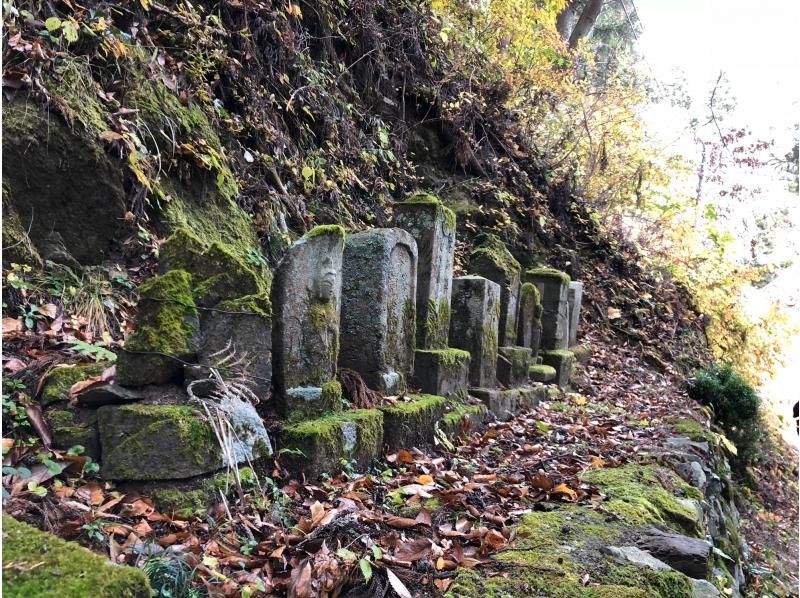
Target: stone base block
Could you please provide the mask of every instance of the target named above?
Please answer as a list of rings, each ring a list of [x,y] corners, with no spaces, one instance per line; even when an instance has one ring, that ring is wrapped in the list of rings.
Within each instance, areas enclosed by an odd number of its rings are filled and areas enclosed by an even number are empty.
[[[468,387],[470,356],[469,352],[452,348],[439,350],[415,350],[415,364],[414,385],[420,388],[422,392],[439,396],[450,397],[465,393]]]
[[[481,429],[485,421],[488,411],[485,405],[483,403],[471,405],[467,404],[459,405],[445,413],[440,423],[440,427],[449,438],[462,437],[467,435],[471,432]]]
[[[534,365],[529,368],[529,376],[532,381],[543,383],[549,383],[554,381],[557,374],[556,370],[552,366],[544,365]]]
[[[491,413],[498,419],[503,421],[511,420],[519,408],[536,406],[540,400],[546,398],[546,389],[543,385],[504,390],[480,388],[470,388],[469,393],[483,402]]]
[[[357,467],[366,468],[372,460],[381,455],[383,443],[384,424],[382,411],[378,409],[356,409],[316,419],[303,421],[285,428],[280,432],[279,445],[284,452],[281,456],[281,461],[292,473],[303,473],[309,479],[317,479],[324,473],[334,476],[342,470],[344,462],[354,461]]]
[[[340,383],[335,380],[331,380],[319,386],[309,386],[288,388],[281,404],[281,409],[289,421],[301,421],[321,416],[328,413],[337,412],[342,409],[342,389]]]
[[[212,427],[205,415],[194,406],[138,403],[130,405],[108,405],[97,409],[102,465],[101,474],[105,479],[122,480],[162,480],[183,479],[219,470],[225,465],[222,452]],[[271,455],[270,441],[262,421],[251,404],[240,401],[229,401],[222,404],[227,419],[237,434],[231,448],[234,457],[239,464]]]
[[[553,367],[556,371],[555,383],[560,387],[566,387],[569,383],[575,361],[575,357],[573,352],[565,350],[550,350],[541,352],[543,364]]]
[[[514,346],[499,347],[497,366],[497,378],[504,385],[508,387],[514,387],[526,384],[528,380],[528,369],[532,351],[530,348]]]
[[[424,446],[433,444],[435,423],[443,416],[446,408],[446,399],[440,396],[430,395],[411,395],[412,400],[407,402],[399,402],[394,405],[378,407],[383,414],[384,445],[391,450]]]
[[[95,461],[99,460],[100,454],[97,426],[97,415],[96,410],[80,408],[51,409],[44,414],[51,429],[53,440],[53,447],[58,449],[67,450],[74,446],[79,445],[84,447],[84,455],[91,457]]]

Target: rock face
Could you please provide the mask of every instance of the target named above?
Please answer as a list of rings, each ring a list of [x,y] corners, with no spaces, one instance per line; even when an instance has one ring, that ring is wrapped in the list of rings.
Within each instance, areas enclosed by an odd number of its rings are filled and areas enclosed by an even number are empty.
[[[570,280],[568,276],[560,271],[544,268],[527,270],[524,276],[525,282],[533,283],[540,292],[542,303],[542,325],[541,348],[549,350],[567,349],[569,342],[569,323],[568,290]]]
[[[451,321],[450,330],[451,343],[457,348],[469,351],[471,358],[469,381],[472,387],[496,387],[496,372],[498,349],[498,331],[500,315],[500,286],[481,276],[465,276],[453,279],[452,307],[454,316]]]
[[[345,243],[342,278],[341,339],[340,366],[359,371],[368,386],[393,395],[406,389],[406,382],[413,373],[416,321],[417,246],[413,237],[403,229],[375,229],[348,236]]]
[[[274,312],[273,335],[273,372],[277,408],[284,417],[297,420],[326,413],[339,408],[340,393],[331,392],[334,381],[339,350],[339,323],[341,303],[342,265],[345,230],[339,226],[320,226],[313,229],[290,247],[277,269],[272,288],[272,300]]]
[[[669,531],[664,531],[654,527],[648,527],[637,541],[637,546],[646,551],[656,558],[688,576],[697,579],[706,579],[710,573],[712,549],[713,545],[707,541],[682,535]]]
[[[394,225],[409,232],[416,241],[418,252],[417,285],[416,290],[417,325],[416,344],[419,349],[446,349],[448,345],[448,335],[450,320],[450,303],[456,233],[455,226],[455,215],[432,195],[419,194],[394,206]]]
[[[583,289],[583,283],[576,281],[569,282],[568,295],[569,331],[569,347],[577,345],[577,329],[580,317]]]
[[[490,235],[470,254],[469,263],[469,273],[484,277],[498,284],[501,290],[498,341],[500,346],[512,345],[516,342],[517,334],[517,317],[519,306],[520,284],[520,275],[521,267],[519,263],[510,253],[504,244],[495,235]]]

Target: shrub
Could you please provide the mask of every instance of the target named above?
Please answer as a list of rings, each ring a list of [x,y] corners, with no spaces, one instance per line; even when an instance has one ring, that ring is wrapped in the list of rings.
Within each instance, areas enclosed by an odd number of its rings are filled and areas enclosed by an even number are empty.
[[[691,398],[712,408],[715,422],[721,427],[737,447],[738,454],[734,464],[741,470],[758,456],[759,447],[764,435],[759,413],[760,399],[755,389],[749,384],[729,365],[713,365],[706,369],[698,370],[688,386],[688,393]]]

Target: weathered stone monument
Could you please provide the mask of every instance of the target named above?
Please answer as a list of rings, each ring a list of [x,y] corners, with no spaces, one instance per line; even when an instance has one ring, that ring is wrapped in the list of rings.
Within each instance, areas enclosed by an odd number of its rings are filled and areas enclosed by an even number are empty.
[[[507,346],[498,348],[497,373],[497,378],[505,387],[513,387],[526,384],[529,376],[529,366],[531,355],[531,349],[527,347],[513,346]]]
[[[342,263],[345,233],[341,226],[317,226],[292,245],[277,268],[272,288],[272,300],[274,312],[273,339],[273,376],[277,409],[282,416],[291,420],[300,420],[339,410],[341,406],[341,387],[335,378],[339,349],[339,323],[341,303]]]
[[[416,325],[417,246],[413,237],[405,230],[395,229],[373,229],[348,236],[345,243],[342,279],[341,337],[340,366],[358,371],[368,386],[388,394],[405,391],[407,379],[413,374]]]
[[[416,318],[417,322],[414,382],[423,392],[446,396],[464,394],[467,389],[469,354],[463,351],[454,351],[448,348],[448,338],[451,316],[451,291],[456,233],[455,226],[455,215],[432,195],[416,194],[406,201],[396,205],[394,209],[394,224],[408,231],[417,242],[418,257],[416,297]]]
[[[568,291],[570,280],[566,274],[557,270],[546,268],[539,268],[526,271],[524,276],[525,282],[533,283],[540,292],[542,303],[542,325],[541,348],[547,350],[567,349],[569,341],[569,324]]]
[[[583,284],[577,281],[572,281],[569,283],[568,296],[569,324],[569,347],[577,345],[577,328],[579,323],[582,300]]]
[[[486,235],[483,240],[471,253],[469,259],[469,270],[470,274],[481,276],[498,284],[501,290],[500,303],[500,313],[498,335],[499,346],[510,346],[515,344],[517,339],[517,317],[519,306],[519,298],[520,276],[521,267],[519,263],[508,250],[503,242],[494,235]]]
[[[518,328],[517,345],[531,349],[531,359],[534,361],[538,354],[541,337],[541,317],[542,313],[541,296],[536,286],[532,283],[527,282],[521,285],[520,298],[520,306],[518,318]]]
[[[418,252],[418,271],[416,295],[417,317],[416,345],[421,349],[446,349],[448,345],[448,335],[450,319],[450,303],[456,233],[455,228],[455,215],[438,201],[434,196],[426,194],[418,194],[394,206],[394,225],[408,231],[416,241]]]
[[[455,347],[468,351],[471,356],[469,382],[472,387],[495,387],[498,350],[498,331],[500,315],[500,286],[485,278],[478,276],[464,276],[453,279],[452,307],[454,316],[451,321],[450,330],[450,341]]]

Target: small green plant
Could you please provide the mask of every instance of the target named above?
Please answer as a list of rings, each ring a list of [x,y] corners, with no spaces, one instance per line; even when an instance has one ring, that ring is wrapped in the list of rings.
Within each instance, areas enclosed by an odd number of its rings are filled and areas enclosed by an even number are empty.
[[[199,598],[204,595],[200,589],[192,586],[195,572],[187,562],[178,556],[163,556],[159,555],[148,558],[141,568],[148,577],[153,590],[152,597],[157,598]]]
[[[103,544],[106,540],[106,535],[103,529],[103,520],[97,520],[83,525],[82,528],[83,533],[91,543]]]
[[[765,438],[759,410],[760,399],[754,388],[749,384],[729,365],[713,365],[708,368],[698,370],[688,386],[688,393],[691,398],[711,408],[716,423],[720,426],[735,445],[738,452],[734,464],[741,470],[758,457],[760,445]]]
[[[29,399],[25,392],[25,386],[20,380],[15,378],[5,377],[2,382],[2,425],[4,435],[29,435],[31,431],[31,426],[25,408]]]
[[[98,344],[93,344],[77,339],[72,339],[65,342],[69,345],[68,350],[72,351],[84,356],[93,358],[96,362],[105,361],[115,362],[118,356],[113,352]]]

